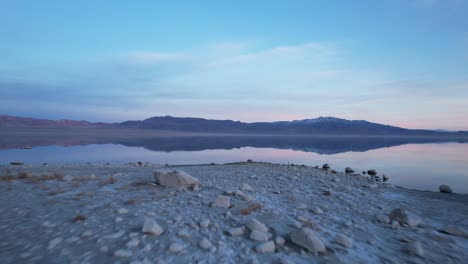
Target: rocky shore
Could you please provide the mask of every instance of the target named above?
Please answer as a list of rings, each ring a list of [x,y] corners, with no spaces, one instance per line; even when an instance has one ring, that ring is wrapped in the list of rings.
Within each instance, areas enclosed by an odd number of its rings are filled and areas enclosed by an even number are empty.
[[[376,181],[376,176],[341,172],[312,167],[251,162],[220,165],[166,166],[140,162],[127,164],[59,164],[0,166],[0,263],[420,263],[467,263],[468,256],[468,195],[428,192],[403,189],[381,181]]]

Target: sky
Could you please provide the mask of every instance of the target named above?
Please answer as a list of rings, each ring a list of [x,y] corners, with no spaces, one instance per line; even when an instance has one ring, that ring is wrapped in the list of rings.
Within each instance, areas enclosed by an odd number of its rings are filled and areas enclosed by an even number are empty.
[[[47,1],[0,0],[0,114],[51,119],[72,119],[111,122],[142,119],[165,115],[240,120],[245,122],[291,120],[328,116],[350,119],[359,119],[411,128],[468,130],[468,0],[352,0],[230,1],[79,1]]]

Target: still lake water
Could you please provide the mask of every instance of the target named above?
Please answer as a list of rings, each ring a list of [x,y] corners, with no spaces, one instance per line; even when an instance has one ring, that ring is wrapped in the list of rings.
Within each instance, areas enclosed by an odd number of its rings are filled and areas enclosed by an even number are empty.
[[[279,163],[305,164],[314,166],[329,163],[336,171],[344,171],[344,167],[351,167],[357,172],[373,168],[377,170],[380,174],[384,173],[390,177],[389,182],[407,188],[437,191],[440,184],[448,184],[458,193],[468,193],[468,143],[450,142],[430,142],[415,140],[396,140],[356,139],[350,140],[336,139],[312,139],[308,140],[286,139],[271,139],[266,141],[262,138],[249,139],[218,138],[181,138],[147,139],[139,141],[126,141],[113,143],[85,144],[81,145],[63,146],[53,145],[35,146],[31,149],[10,148],[3,146],[0,150],[0,165],[5,165],[13,161],[19,160],[28,164],[53,163],[73,163],[96,162],[123,163],[142,161],[161,164],[191,164],[224,163],[251,160]]]

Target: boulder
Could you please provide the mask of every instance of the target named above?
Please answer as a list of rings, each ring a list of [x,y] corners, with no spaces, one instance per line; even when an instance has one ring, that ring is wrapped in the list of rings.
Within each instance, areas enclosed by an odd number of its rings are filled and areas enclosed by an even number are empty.
[[[330,165],[328,164],[324,164],[321,166],[323,167],[321,168],[326,170],[330,168]]]
[[[352,168],[348,167],[346,167],[345,170],[346,173],[353,173],[354,171]]]
[[[198,189],[199,185],[199,181],[187,173],[182,171],[172,170],[159,170],[154,173],[154,176],[158,183],[163,186],[172,187],[176,188],[180,190],[185,190],[189,189],[191,190]]]
[[[326,251],[325,245],[323,243],[315,234],[311,229],[307,228],[303,228],[293,232],[290,236],[291,240],[294,244],[298,245],[310,251],[315,254],[320,253],[325,253]]]
[[[398,222],[401,226],[405,224],[411,227],[415,227],[421,224],[422,221],[420,217],[414,214],[413,213],[401,208],[397,208],[392,211],[389,216],[390,220]]]
[[[442,193],[453,193],[453,191],[450,186],[446,185],[440,185],[439,187],[439,191]]]
[[[377,171],[375,169],[371,169],[367,171],[367,175],[368,174],[372,176],[377,175]]]

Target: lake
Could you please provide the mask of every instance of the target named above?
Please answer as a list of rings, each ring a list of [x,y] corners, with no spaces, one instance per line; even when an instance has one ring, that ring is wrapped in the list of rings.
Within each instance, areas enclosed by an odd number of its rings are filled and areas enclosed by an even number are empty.
[[[423,190],[437,191],[440,184],[447,184],[459,193],[468,193],[468,145],[465,141],[453,142],[429,138],[397,138],[327,137],[215,137],[167,137],[138,139],[130,138],[116,140],[82,141],[77,142],[53,140],[27,142],[32,149],[19,149],[19,145],[4,139],[0,143],[0,165],[5,165],[17,160],[27,163],[73,163],[96,162],[123,163],[142,161],[161,164],[197,164],[237,162],[249,159],[268,162],[301,164],[314,166],[328,163],[336,171],[344,171],[344,167],[351,167],[357,172],[373,169],[390,177],[389,182],[402,187]]]

